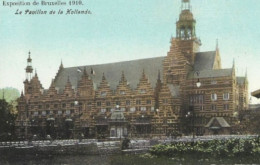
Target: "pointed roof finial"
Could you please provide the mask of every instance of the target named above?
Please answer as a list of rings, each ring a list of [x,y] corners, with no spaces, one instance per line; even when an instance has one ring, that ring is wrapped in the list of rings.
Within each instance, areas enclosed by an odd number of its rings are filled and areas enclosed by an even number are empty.
[[[37,73],[37,69],[35,67],[35,77],[38,77]]]
[[[70,77],[68,75],[67,82],[70,82]]]
[[[31,62],[32,60],[30,56],[31,54],[30,50],[28,53],[29,55],[27,59],[27,62]]]
[[[95,72],[91,66],[91,75],[95,75]]]
[[[235,66],[235,58],[233,58],[233,63],[232,67],[234,70]]]
[[[218,39],[216,39],[216,50],[220,49],[219,48],[218,43]]]
[[[122,70],[121,77],[121,81],[119,82],[124,82],[125,80],[124,70],[123,72]]]
[[[160,74],[160,70],[158,70],[158,79],[159,81],[161,77]]]
[[[21,91],[21,96],[23,97],[24,96],[23,91],[22,89]]]
[[[104,72],[103,71],[102,80],[106,80]]]
[[[83,74],[84,76],[88,76],[88,74],[86,70],[86,67],[84,67]]]
[[[60,69],[61,69],[65,68],[63,66],[62,58],[61,60]]]
[[[245,76],[247,79],[247,66],[246,68]]]

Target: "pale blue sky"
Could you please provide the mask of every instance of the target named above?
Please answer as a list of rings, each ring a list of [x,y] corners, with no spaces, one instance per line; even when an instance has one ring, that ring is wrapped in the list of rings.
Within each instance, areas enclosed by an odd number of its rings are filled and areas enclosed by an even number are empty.
[[[32,53],[33,66],[37,71],[44,88],[48,88],[50,84],[51,80],[55,76],[62,58],[65,67],[130,60],[160,56],[166,56],[170,45],[169,43],[171,35],[175,37],[175,23],[178,18],[180,10],[181,0],[114,0],[110,1],[106,0],[84,0],[85,5],[81,9],[90,9],[93,15],[74,15],[68,16],[62,15],[48,16],[33,15],[35,16],[17,15],[13,15],[17,7],[6,7],[0,6],[0,88],[10,86],[22,90],[25,77],[26,60],[29,49]],[[197,21],[196,32],[202,43],[201,51],[215,50],[216,40],[218,38],[223,68],[230,68],[234,57],[236,61],[237,71],[238,76],[244,76],[247,67],[250,86],[250,92],[260,88],[260,76],[258,73],[260,57],[260,50],[259,46],[260,40],[260,5],[259,0],[191,0],[192,8],[193,13]],[[71,7],[67,6],[65,7],[42,7],[42,10],[57,9],[61,8],[64,10]],[[39,9],[40,7],[29,7],[31,9]],[[27,9],[28,7],[20,7],[21,10]],[[255,103],[260,101],[255,99]]]

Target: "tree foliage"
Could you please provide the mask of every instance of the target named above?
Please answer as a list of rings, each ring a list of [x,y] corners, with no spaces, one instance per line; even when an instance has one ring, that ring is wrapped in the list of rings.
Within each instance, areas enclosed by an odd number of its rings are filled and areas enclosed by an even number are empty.
[[[15,121],[16,115],[10,112],[13,110],[13,105],[7,102],[3,99],[0,99],[0,140],[10,140],[15,137]]]

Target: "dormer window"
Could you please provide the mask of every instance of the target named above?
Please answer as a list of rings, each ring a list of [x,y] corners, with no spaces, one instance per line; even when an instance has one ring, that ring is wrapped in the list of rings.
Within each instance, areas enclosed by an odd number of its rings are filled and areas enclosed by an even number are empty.
[[[102,97],[104,97],[108,94],[104,91],[102,91],[101,94]]]
[[[141,89],[139,92],[142,94],[145,94],[146,92],[146,90],[145,89]]]
[[[213,80],[212,82],[211,80],[211,84],[213,84],[213,85],[218,83],[216,82],[218,81]]]

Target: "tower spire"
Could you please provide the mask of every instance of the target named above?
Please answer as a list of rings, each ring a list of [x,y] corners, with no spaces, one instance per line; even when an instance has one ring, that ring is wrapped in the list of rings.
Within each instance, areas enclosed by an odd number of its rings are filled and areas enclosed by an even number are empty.
[[[220,49],[219,48],[218,43],[218,39],[216,39],[216,50]]]
[[[182,0],[181,10],[191,10],[190,0]]]
[[[30,81],[32,77],[32,73],[33,71],[32,64],[31,53],[29,50],[28,54],[27,63],[27,67],[25,68],[26,72],[26,79]]]

